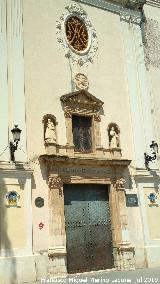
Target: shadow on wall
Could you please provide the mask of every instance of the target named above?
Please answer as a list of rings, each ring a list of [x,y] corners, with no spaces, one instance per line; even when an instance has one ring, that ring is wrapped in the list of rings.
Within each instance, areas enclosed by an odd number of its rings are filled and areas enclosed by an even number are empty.
[[[1,183],[0,202],[0,248],[1,252],[0,254],[0,258],[4,257],[6,257],[6,259],[3,258],[3,262],[1,262],[0,269],[0,275],[1,273],[0,280],[0,284],[4,283],[4,279],[8,279],[8,283],[12,284],[17,283],[16,263],[16,257],[14,257],[14,254],[10,239],[8,233],[8,229],[7,210],[10,208],[7,208],[6,204],[6,200],[7,188],[4,181],[2,179]],[[14,221],[16,227],[16,220],[12,220]],[[7,261],[11,260],[10,261],[10,262]]]

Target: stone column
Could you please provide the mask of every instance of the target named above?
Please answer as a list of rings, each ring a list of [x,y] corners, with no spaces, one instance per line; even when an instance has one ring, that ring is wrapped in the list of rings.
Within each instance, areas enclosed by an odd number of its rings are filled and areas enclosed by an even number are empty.
[[[116,191],[117,201],[118,213],[119,219],[118,217],[119,225],[119,237],[116,243],[116,245],[114,249],[114,256],[116,260],[115,263],[117,269],[122,270],[130,270],[135,269],[134,258],[134,247],[131,245],[129,236],[128,225],[128,221],[126,208],[125,189],[125,181],[122,177],[116,181]]]
[[[61,178],[57,175],[50,175],[49,178],[49,247],[48,251],[49,263],[49,274],[53,275],[56,274],[60,273],[61,275],[66,272],[66,247],[65,232],[64,211],[64,205],[63,186]]]

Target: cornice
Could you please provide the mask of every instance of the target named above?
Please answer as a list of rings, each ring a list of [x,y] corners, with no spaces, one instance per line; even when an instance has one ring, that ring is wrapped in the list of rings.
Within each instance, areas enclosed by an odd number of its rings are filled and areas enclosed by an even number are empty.
[[[122,20],[136,24],[140,24],[142,20],[142,15],[141,11],[144,4],[146,0],[117,0],[113,1],[99,0],[78,0],[75,2],[80,2],[80,3],[89,5],[95,7],[112,12],[120,15],[120,19]]]
[[[40,160],[52,166],[53,164],[56,165],[61,165],[62,163],[63,167],[65,165],[88,166],[113,166],[128,167],[131,162],[131,160],[125,159],[107,159],[103,158],[87,157],[70,157],[66,155],[65,156],[59,155],[41,155],[40,158]]]
[[[34,172],[33,171],[28,163],[16,162],[18,163],[6,162],[0,162],[0,178],[3,177],[4,177],[4,173],[6,176],[7,174],[10,175],[19,176],[30,175]]]
[[[147,0],[146,3],[146,5],[152,6],[153,7],[160,8],[160,0]]]
[[[105,10],[113,12],[119,14],[120,7],[121,6],[114,3],[108,2],[104,0],[77,0],[75,1],[83,4],[86,4],[92,6]]]
[[[158,182],[159,185],[160,177],[160,173],[159,169],[153,169],[149,171],[145,169],[136,169],[136,173],[133,175],[136,181],[141,182],[142,182],[143,184],[144,180],[148,182],[156,182],[154,183]]]
[[[146,2],[146,0],[77,0],[74,2],[79,2],[83,4],[85,4],[96,7],[101,9],[110,11],[116,13],[120,13],[121,8],[126,8],[130,10],[133,10],[139,12],[141,9],[142,11],[143,6]],[[160,1],[160,0],[156,0],[156,1]]]

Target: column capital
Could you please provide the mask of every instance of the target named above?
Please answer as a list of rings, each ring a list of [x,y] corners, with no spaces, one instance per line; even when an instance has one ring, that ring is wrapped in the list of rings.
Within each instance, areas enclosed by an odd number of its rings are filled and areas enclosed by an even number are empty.
[[[60,177],[58,176],[49,176],[48,184],[50,189],[56,189],[62,186],[62,181]]]
[[[123,7],[120,11],[120,19],[129,23],[132,23],[140,25],[142,21],[142,14],[139,12],[134,11],[124,8]]]
[[[63,184],[62,179],[58,176],[49,176],[48,181],[48,185],[50,190],[59,190],[59,195],[62,196],[63,194],[62,188]]]
[[[125,191],[125,186],[126,182],[124,178],[119,178],[121,179],[117,179],[116,184],[116,186],[117,190],[121,191]]]

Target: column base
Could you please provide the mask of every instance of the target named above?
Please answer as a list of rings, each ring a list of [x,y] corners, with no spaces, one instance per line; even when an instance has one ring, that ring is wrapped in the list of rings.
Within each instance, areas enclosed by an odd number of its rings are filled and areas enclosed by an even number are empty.
[[[46,141],[45,146],[47,156],[48,155],[53,155],[57,153],[57,144],[55,143],[47,143]]]
[[[119,246],[113,248],[114,259],[115,263],[115,268],[119,270],[135,270],[135,262],[134,258],[135,252],[135,248],[130,245],[127,243],[121,243],[117,245]]]
[[[48,259],[49,257],[48,266],[48,277],[56,276],[60,275],[61,276],[66,276],[67,274],[67,270],[66,255],[66,251],[65,247],[60,247],[60,246],[58,247],[53,247],[48,249]]]

